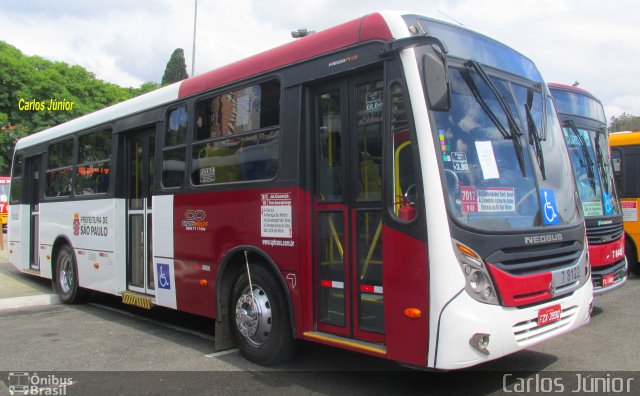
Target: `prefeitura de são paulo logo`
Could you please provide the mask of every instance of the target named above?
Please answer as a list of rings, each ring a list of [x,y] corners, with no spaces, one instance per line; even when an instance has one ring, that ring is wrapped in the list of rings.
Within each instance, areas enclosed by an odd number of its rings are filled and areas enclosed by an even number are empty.
[[[74,213],[73,228],[73,232],[75,236],[78,236],[80,231],[80,224],[79,215],[78,213]]]

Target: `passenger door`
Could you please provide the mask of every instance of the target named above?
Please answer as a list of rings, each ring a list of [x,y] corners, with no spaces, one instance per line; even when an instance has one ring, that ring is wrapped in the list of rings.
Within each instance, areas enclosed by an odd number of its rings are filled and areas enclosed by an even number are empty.
[[[154,178],[155,156],[155,126],[144,130],[128,134],[126,138],[126,173],[128,180],[126,188],[127,214],[127,280],[128,290],[145,294],[155,294],[155,287],[153,267],[152,230],[152,198]]]
[[[384,306],[382,274],[382,146],[384,89],[382,72],[351,79],[343,79],[312,88],[314,119],[312,130],[315,159],[310,161],[314,177],[313,196],[315,284],[316,329],[321,332],[372,342],[384,343]]]

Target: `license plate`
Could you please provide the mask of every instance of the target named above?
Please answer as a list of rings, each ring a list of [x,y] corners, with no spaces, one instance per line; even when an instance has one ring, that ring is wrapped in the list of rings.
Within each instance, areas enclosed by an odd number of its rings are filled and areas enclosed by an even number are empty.
[[[613,284],[615,279],[615,274],[606,274],[608,275],[604,275],[602,279],[602,286],[605,287]]]
[[[558,321],[561,319],[561,305],[559,304],[540,309],[538,312],[538,326],[544,326],[544,325]]]
[[[556,287],[561,287],[575,282],[580,279],[580,265],[573,266],[574,267],[556,271],[552,273],[553,278]]]

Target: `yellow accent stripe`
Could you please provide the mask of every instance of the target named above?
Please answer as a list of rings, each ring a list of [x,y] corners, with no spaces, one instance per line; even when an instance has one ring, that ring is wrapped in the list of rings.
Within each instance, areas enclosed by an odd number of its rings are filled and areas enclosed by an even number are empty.
[[[131,292],[123,292],[122,294],[123,300],[121,301],[125,304],[131,305],[146,309],[151,309],[152,305],[152,298],[146,297],[141,296]]]
[[[335,344],[346,346],[351,348],[363,350],[383,355],[386,355],[386,348],[382,347],[377,347],[366,345],[356,342],[348,341],[344,339],[328,336],[321,335],[313,332],[306,332],[302,334],[306,337],[315,339]]]

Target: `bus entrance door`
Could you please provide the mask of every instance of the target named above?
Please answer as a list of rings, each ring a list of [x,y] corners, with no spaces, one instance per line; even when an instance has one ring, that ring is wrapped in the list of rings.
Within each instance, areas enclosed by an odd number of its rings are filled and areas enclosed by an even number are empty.
[[[351,80],[343,80],[316,88],[314,92],[315,122],[312,136],[315,141],[315,159],[311,164],[314,176],[315,260],[315,320],[318,336],[333,335],[336,341],[356,348],[369,343],[384,344],[385,338],[382,274],[382,222],[381,183],[383,111],[383,82],[380,73]]]
[[[29,201],[29,210],[30,214],[29,218],[30,234],[31,234],[29,250],[29,269],[35,271],[40,271],[39,254],[39,211],[40,189],[41,156],[38,156],[26,159],[25,167],[27,180],[25,182],[26,193]]]
[[[155,127],[127,135],[127,168],[128,182],[126,194],[127,198],[127,284],[130,291],[146,294],[155,294],[155,285],[152,258],[152,199],[154,171],[155,135]]]

